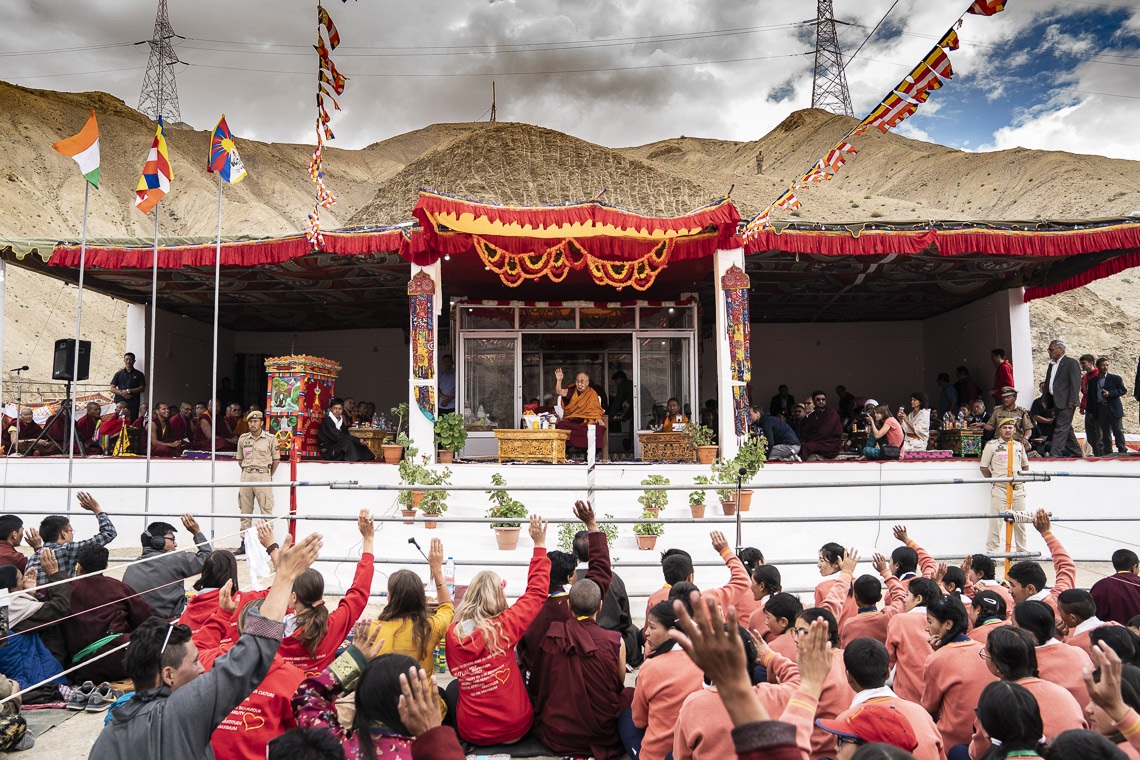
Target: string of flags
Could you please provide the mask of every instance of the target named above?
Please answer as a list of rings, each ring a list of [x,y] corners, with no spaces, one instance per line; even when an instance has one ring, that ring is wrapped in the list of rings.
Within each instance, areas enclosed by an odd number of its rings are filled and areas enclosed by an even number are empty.
[[[312,244],[319,246],[323,244],[320,223],[320,208],[329,208],[336,203],[336,196],[324,181],[323,149],[325,142],[333,140],[335,136],[330,126],[331,118],[328,108],[330,102],[334,111],[342,110],[336,97],[342,95],[347,79],[338,70],[331,58],[331,53],[340,45],[340,35],[328,11],[318,2],[317,11],[318,22],[316,50],[319,58],[318,85],[316,95],[317,116],[316,121],[316,144],[308,168],[310,178],[316,187],[314,208],[307,216],[305,227],[306,238]]]
[[[851,130],[830,150],[797,179],[774,201],[744,226],[740,235],[747,241],[771,226],[771,216],[776,209],[793,211],[803,206],[795,191],[832,179],[851,156],[858,154],[858,150],[849,140],[864,134],[868,128],[875,127],[885,134],[915,113],[929,98],[931,93],[953,79],[954,73],[948,53],[960,48],[960,40],[957,30],[963,21],[961,16],[923,58],[862,121]],[[990,17],[1005,9],[1006,0],[975,0],[965,13]]]

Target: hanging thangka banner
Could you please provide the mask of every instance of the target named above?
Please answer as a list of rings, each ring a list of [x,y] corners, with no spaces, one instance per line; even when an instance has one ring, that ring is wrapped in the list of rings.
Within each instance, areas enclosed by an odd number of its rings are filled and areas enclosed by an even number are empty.
[[[939,89],[955,77],[948,53],[959,49],[960,41],[957,30],[966,14],[991,16],[1004,10],[1006,0],[976,0],[923,58],[862,121],[841,138],[837,145],[796,180],[771,204],[759,213],[743,227],[741,234],[745,241],[755,238],[760,231],[770,227],[772,214],[777,210],[796,211],[803,205],[794,192],[832,179],[850,156],[859,153],[848,140],[863,135],[869,127],[875,127],[885,134],[918,111],[919,107],[927,102],[932,92]]]
[[[336,111],[342,110],[336,98],[343,93],[347,79],[337,69],[331,58],[331,53],[340,43],[340,36],[328,12],[318,3],[317,43],[314,47],[318,55],[318,85],[316,93],[316,145],[308,168],[311,181],[316,185],[314,209],[307,216],[305,228],[306,239],[313,245],[319,247],[324,243],[321,232],[319,212],[321,208],[329,208],[337,202],[335,196],[324,180],[323,149],[326,141],[331,141],[335,136],[330,127],[331,117],[328,110],[329,102]]]
[[[412,277],[407,288],[411,330],[412,360],[411,374],[417,406],[429,421],[435,422],[435,392],[434,388],[435,372],[435,300],[436,284],[427,272],[421,270]]]
[[[721,278],[721,286],[725,296],[726,328],[729,345],[730,381],[732,385],[735,434],[742,437],[748,432],[750,419],[747,384],[750,380],[750,349],[749,278],[739,266],[733,264]]]

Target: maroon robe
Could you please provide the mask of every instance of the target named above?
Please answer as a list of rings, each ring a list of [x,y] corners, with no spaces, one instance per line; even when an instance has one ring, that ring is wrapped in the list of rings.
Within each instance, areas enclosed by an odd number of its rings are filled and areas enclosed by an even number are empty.
[[[97,455],[103,453],[98,437],[101,433],[101,417],[95,417],[85,414],[76,424],[77,433],[80,450],[84,451],[89,455]]]
[[[1119,572],[1101,579],[1091,586],[1090,592],[1096,604],[1096,616],[1102,620],[1116,622],[1126,626],[1132,618],[1140,613],[1140,577],[1127,572]]]
[[[211,446],[210,439],[203,431],[201,424],[203,420],[210,423],[212,432],[212,418],[208,412],[203,412],[190,426],[190,444],[189,449],[197,451],[210,451]]]
[[[242,421],[240,417],[233,418],[226,414],[219,422],[217,431],[215,431],[217,438],[216,451],[237,451],[236,438],[240,435],[236,430]],[[231,443],[230,438],[235,439]]]
[[[183,440],[177,435],[169,421],[164,422],[156,417],[152,422],[155,439],[151,446],[151,454],[156,457],[177,457],[181,456],[183,448],[169,445]]]
[[[105,645],[107,650],[129,641],[129,634],[151,616],[150,605],[135,593],[133,588],[119,580],[100,575],[82,575],[71,584],[71,613],[75,618],[61,627],[69,659],[89,645],[110,634],[126,634]],[[99,682],[121,680],[126,677],[124,662],[126,649],[90,663],[74,673],[72,678]]]
[[[189,422],[181,413],[172,414],[169,422],[172,430],[179,440],[191,441],[192,437],[191,427],[197,424],[192,418]]]
[[[806,460],[808,456],[815,454],[827,459],[833,459],[841,452],[843,428],[838,413],[834,408],[829,406],[821,410],[816,410],[802,422],[798,434],[801,444],[800,456]]]

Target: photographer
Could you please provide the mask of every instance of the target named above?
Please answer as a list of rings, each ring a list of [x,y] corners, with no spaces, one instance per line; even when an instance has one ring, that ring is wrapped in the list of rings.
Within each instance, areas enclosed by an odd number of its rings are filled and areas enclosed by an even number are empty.
[[[890,410],[886,405],[880,404],[874,408],[873,413],[863,412],[864,420],[867,425],[869,434],[867,446],[863,449],[863,458],[870,460],[893,459],[898,459],[904,436],[901,426],[898,420],[891,416]]]

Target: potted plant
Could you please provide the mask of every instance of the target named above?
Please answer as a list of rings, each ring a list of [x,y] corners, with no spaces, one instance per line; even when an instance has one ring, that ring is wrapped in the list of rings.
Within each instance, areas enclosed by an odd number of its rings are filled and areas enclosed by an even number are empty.
[[[559,528],[558,539],[560,549],[570,553],[574,553],[573,542],[574,537],[581,528],[581,525],[577,523],[562,523]],[[607,543],[612,546],[618,535],[618,526],[614,524],[605,522],[598,522],[598,528],[606,535]],[[603,519],[612,519],[612,515],[608,514],[603,515]]]
[[[435,438],[438,450],[438,461],[442,464],[449,464],[453,462],[455,453],[463,449],[467,438],[467,431],[463,415],[455,413],[449,413],[438,416],[434,426]]]
[[[692,516],[694,518],[704,518],[706,509],[706,490],[694,490],[689,493],[688,498]],[[694,477],[694,485],[702,486],[711,484],[711,479],[707,476],[702,475]]]
[[[526,518],[528,514],[526,507],[519,501],[510,497],[501,487],[506,485],[505,479],[498,473],[494,473],[491,479],[492,485],[500,487],[496,490],[487,491],[492,503],[485,515],[490,518]],[[517,521],[512,522],[492,523],[499,549],[507,551],[513,550],[518,546],[520,527],[521,523]]]
[[[410,443],[405,425],[409,409],[408,404],[405,402],[391,408],[390,413],[397,421],[392,428],[395,438],[394,442],[381,444],[385,463],[390,464],[399,464],[404,454],[404,450]]]
[[[666,507],[669,499],[668,492],[663,490],[647,490],[636,500],[642,505],[645,512],[657,517],[660,511]],[[641,485],[669,485],[670,481],[663,476],[654,474],[641,481]]]
[[[698,423],[687,425],[684,432],[686,442],[695,449],[699,462],[706,465],[711,464],[716,458],[719,447],[714,444],[715,438],[715,432],[710,428]]]
[[[450,469],[434,470],[428,466],[429,456],[420,454],[416,448],[409,446],[404,459],[398,464],[402,485],[448,485],[451,473]],[[403,508],[402,512],[405,517],[414,516],[414,509],[418,508],[425,516],[437,516],[446,512],[448,492],[440,490],[423,491],[408,490],[399,492],[397,500]],[[438,527],[435,521],[426,522],[426,528],[432,529]],[[412,515],[407,514],[409,510],[413,511]]]
[[[718,458],[712,463],[713,481],[718,484],[726,486],[736,486],[738,476],[743,483],[749,483],[764,465],[766,458],[766,439],[761,435],[754,436],[750,435],[743,440],[736,456],[730,459]],[[749,511],[752,494],[752,490],[742,489],[740,493],[740,504],[733,507],[745,511]],[[735,500],[735,488],[718,489],[718,494],[723,504]]]
[[[663,534],[664,529],[662,524],[655,522],[639,522],[634,525],[633,531],[636,537],[638,548],[642,550],[650,550],[654,549],[656,543],[657,537]],[[652,520],[656,516],[647,511],[642,513],[641,518],[644,520]]]

